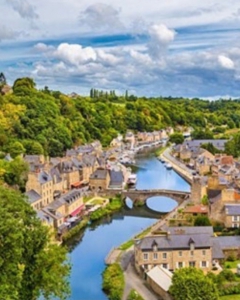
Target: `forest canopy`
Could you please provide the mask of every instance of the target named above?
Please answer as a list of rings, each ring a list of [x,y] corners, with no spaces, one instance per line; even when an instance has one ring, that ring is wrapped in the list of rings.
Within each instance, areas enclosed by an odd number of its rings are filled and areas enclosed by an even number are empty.
[[[227,128],[238,128],[240,124],[240,100],[223,100],[213,101],[194,99],[163,97],[154,98],[138,97],[125,93],[120,97],[113,91],[107,92],[91,89],[89,97],[76,95],[74,97],[68,96],[58,91],[52,91],[47,87],[37,91],[35,82],[30,78],[18,78],[13,85],[13,92],[5,95],[0,95],[0,151],[8,152],[15,156],[19,153],[34,154],[43,154],[53,156],[63,156],[66,149],[97,139],[106,147],[118,133],[125,133],[127,129],[135,131],[149,131],[159,130],[168,126],[192,126],[196,138],[212,137],[212,128],[218,128],[218,132],[223,125]],[[1,81],[6,81],[4,76]]]

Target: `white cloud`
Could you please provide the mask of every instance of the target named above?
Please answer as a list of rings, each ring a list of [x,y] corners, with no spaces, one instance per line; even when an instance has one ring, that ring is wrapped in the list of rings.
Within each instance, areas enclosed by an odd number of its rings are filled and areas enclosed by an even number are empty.
[[[149,29],[150,40],[148,44],[148,47],[150,55],[155,58],[158,58],[162,56],[163,52],[165,52],[170,43],[174,40],[175,34],[176,34],[174,30],[169,29],[166,25],[162,24],[153,24]]]
[[[218,61],[221,67],[222,67],[226,69],[234,69],[234,63],[231,59],[224,55],[219,55],[218,57]]]
[[[38,44],[34,45],[34,50],[41,52],[47,52],[53,50],[54,48],[53,46],[49,46],[45,44],[40,42],[41,43],[36,43]]]
[[[6,1],[21,17],[27,19],[33,20],[38,18],[38,15],[35,10],[35,7],[26,0],[6,0]]]
[[[90,62],[91,61],[95,61],[97,57],[96,51],[91,47],[89,47],[83,48],[81,45],[75,44],[61,43],[58,47],[54,54],[57,58],[63,61],[68,64],[74,65],[78,65],[82,63]]]
[[[81,25],[85,25],[89,27],[95,31],[104,30],[110,30],[110,31],[122,29],[124,28],[124,26],[120,19],[120,10],[116,9],[112,6],[107,4],[101,3],[97,3],[87,7],[84,11],[81,12],[79,20]]]

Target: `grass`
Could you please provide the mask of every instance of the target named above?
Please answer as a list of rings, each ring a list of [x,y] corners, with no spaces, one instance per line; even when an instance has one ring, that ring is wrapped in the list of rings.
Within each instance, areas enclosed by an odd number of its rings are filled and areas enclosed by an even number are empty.
[[[240,260],[235,260],[237,261],[226,261],[224,264],[225,268],[235,269],[234,268],[236,269],[238,264],[240,264]]]
[[[92,196],[86,196],[83,198],[83,202],[86,203],[94,197]]]
[[[132,245],[133,247],[134,242],[133,239],[130,240],[124,243],[120,246],[119,247],[120,250],[124,250],[122,251],[129,249]]]
[[[124,251],[125,250],[129,249],[132,245],[133,247],[134,241],[134,239],[136,239],[140,239],[144,237],[151,231],[151,227],[150,227],[146,229],[137,235],[132,239],[131,239],[119,246],[119,249]]]
[[[240,300],[240,295],[227,295],[229,296],[224,296],[220,297],[220,300]]]
[[[93,199],[95,200],[91,201],[91,204],[96,205],[102,205],[103,204],[105,200],[103,199]]]
[[[157,156],[160,156],[168,147],[162,147],[158,149],[155,151],[155,155]]]

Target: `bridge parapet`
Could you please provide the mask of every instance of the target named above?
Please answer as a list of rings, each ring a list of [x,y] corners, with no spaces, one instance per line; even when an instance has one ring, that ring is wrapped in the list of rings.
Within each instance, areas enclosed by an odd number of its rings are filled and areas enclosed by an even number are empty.
[[[181,203],[186,199],[190,197],[191,193],[189,192],[180,191],[172,190],[160,189],[140,190],[130,190],[132,189],[128,190],[122,191],[122,197],[124,198],[129,197],[134,203],[138,201],[144,203],[148,200],[147,199],[155,196],[159,196],[168,197],[176,201],[180,204]]]

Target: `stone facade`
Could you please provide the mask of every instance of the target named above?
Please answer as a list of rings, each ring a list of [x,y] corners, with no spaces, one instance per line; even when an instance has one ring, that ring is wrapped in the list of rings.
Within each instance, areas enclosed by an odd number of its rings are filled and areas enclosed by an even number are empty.
[[[106,190],[108,187],[110,182],[110,178],[109,171],[105,169],[97,169],[90,177],[89,182],[89,186],[91,190]]]

